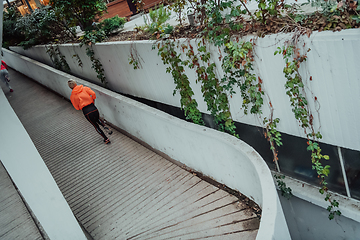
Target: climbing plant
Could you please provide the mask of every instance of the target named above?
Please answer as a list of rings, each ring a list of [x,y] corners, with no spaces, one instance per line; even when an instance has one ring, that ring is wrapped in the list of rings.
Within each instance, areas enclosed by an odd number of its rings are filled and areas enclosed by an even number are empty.
[[[226,82],[226,87],[230,92],[231,94],[235,93],[234,86],[239,87],[243,102],[242,106],[245,114],[248,114],[249,104],[251,104],[250,113],[255,114],[262,114],[261,108],[263,104],[263,97],[264,93],[261,86],[262,82],[260,77],[256,78],[255,74],[251,72],[253,71],[252,64],[253,60],[252,51],[253,46],[251,42],[248,41],[244,42],[230,41],[225,44],[225,53],[227,54],[223,59],[222,63],[222,67],[225,73],[225,77],[223,78],[223,82]]]
[[[314,130],[314,118],[308,105],[308,100],[306,96],[304,86],[305,86],[299,70],[301,63],[307,60],[307,54],[301,54],[300,49],[296,47],[296,40],[295,43],[287,42],[282,48],[278,47],[278,50],[273,54],[281,54],[285,61],[285,65],[283,72],[287,80],[285,84],[286,93],[289,97],[291,106],[295,117],[296,118],[308,139],[307,143],[308,145],[307,150],[311,152],[312,169],[315,170],[320,180],[321,187],[319,191],[322,194],[327,193],[324,201],[330,201],[330,206],[326,209],[330,212],[329,219],[333,219],[335,214],[339,215],[342,213],[338,210],[334,210],[334,207],[338,207],[338,202],[331,199],[331,194],[327,192],[328,190],[326,178],[330,172],[330,165],[322,165],[322,160],[329,160],[329,156],[321,154],[321,149],[318,142],[322,137],[321,133]],[[310,48],[306,51],[309,52]]]
[[[189,41],[188,45],[184,44],[183,43],[181,47],[184,52],[187,48],[186,56],[189,58],[186,62],[188,67],[192,69],[196,69],[197,77],[197,82],[201,82],[201,90],[203,94],[204,99],[207,104],[207,109],[211,114],[214,118],[215,123],[220,131],[228,132],[233,135],[239,137],[236,133],[236,128],[232,119],[230,109],[228,98],[224,87],[221,83],[220,79],[216,76],[215,72],[216,64],[213,62],[211,62],[210,54],[207,50],[206,43],[205,41],[200,41],[197,45],[197,53],[195,53],[194,48]]]
[[[140,55],[138,53],[136,48],[135,48],[134,44],[131,44],[130,51],[130,55],[128,57],[129,64],[133,66],[134,69],[138,69],[143,67],[142,66],[141,62],[145,62],[144,61]]]
[[[279,188],[282,196],[288,199],[289,199],[293,196],[291,188],[286,186],[286,183],[282,180],[286,178],[285,177],[284,175],[279,175],[275,174],[274,177],[275,178]]]
[[[268,102],[270,116],[263,116],[263,108],[266,95],[263,86],[263,79],[255,74],[253,68],[254,62],[253,49],[255,44],[251,41],[242,41],[236,34],[241,31],[247,32],[251,27],[263,25],[268,30],[276,25],[279,19],[288,25],[284,30],[294,32],[293,40],[302,35],[310,36],[312,29],[300,26],[300,21],[307,24],[309,17],[294,13],[296,7],[287,5],[277,0],[256,0],[259,9],[253,13],[248,10],[243,1],[237,2],[229,0],[221,1],[197,1],[195,9],[200,25],[195,26],[203,31],[197,36],[202,38],[196,46],[189,41],[176,45],[174,40],[165,39],[158,45],[159,53],[164,63],[170,65],[166,72],[171,72],[176,84],[176,91],[192,93],[186,96],[182,94],[181,105],[184,109],[195,107],[189,96],[194,96],[185,72],[184,66],[194,70],[197,76],[196,82],[201,84],[201,90],[208,110],[214,118],[219,130],[224,131],[236,136],[236,129],[232,119],[229,104],[229,99],[238,92],[242,98],[242,106],[245,115],[249,113],[259,116],[262,120],[265,138],[269,141],[270,146],[278,172],[280,172],[278,162],[278,147],[282,146],[281,134],[277,129],[281,119],[273,117],[274,109],[270,100]],[[329,160],[328,155],[322,155],[319,141],[322,137],[320,132],[314,130],[314,117],[311,113],[305,93],[304,85],[299,69],[302,62],[306,61],[306,54],[300,54],[301,50],[294,44],[287,44],[278,48],[275,54],[282,54],[285,61],[285,66],[283,70],[286,80],[285,86],[295,118],[307,137],[307,150],[311,152],[312,169],[315,170],[320,180],[321,187],[319,192],[326,195],[325,200],[329,202],[329,220],[342,213],[338,210],[334,210],[340,205],[337,201],[332,199],[331,195],[328,191],[326,179],[330,172],[330,165],[323,165],[323,160]],[[216,63],[212,61],[211,52],[208,47],[209,43],[219,48],[221,67],[224,75],[221,79],[217,75]],[[285,175],[276,175],[274,176],[283,195],[289,198],[292,194],[291,189],[283,182]],[[201,114],[197,113],[194,122],[199,122]],[[180,1],[176,6],[180,8],[185,5]],[[244,20],[244,13],[249,16],[251,20]],[[319,20],[319,15],[313,15],[312,19]],[[184,101],[187,97],[188,101]],[[316,97],[313,101],[317,101]]]
[[[50,45],[46,46],[46,51],[49,55],[51,60],[54,65],[54,67],[58,69],[66,72],[70,72],[70,68],[66,60],[65,56],[61,54],[60,50],[58,45]]]
[[[105,38],[105,33],[103,30],[95,29],[90,31],[86,31],[84,36],[81,39],[80,47],[84,46],[85,44],[86,48],[86,54],[90,59],[92,62],[92,68],[96,71],[97,75],[97,77],[103,84],[107,83],[104,70],[101,62],[97,57],[96,59],[95,53],[92,47],[96,42],[100,42],[104,40]]]
[[[180,98],[181,107],[184,111],[186,119],[190,120],[195,123],[199,124],[204,125],[201,113],[198,109],[198,105],[196,101],[193,97],[194,93],[190,86],[189,80],[187,76],[184,72],[184,67],[186,64],[181,60],[180,53],[175,52],[175,42],[171,40],[167,40],[158,44],[159,54],[161,58],[164,63],[170,66],[166,68],[166,72],[171,73],[175,83],[176,87],[173,93],[174,96],[178,90],[179,91],[181,99]]]
[[[87,46],[86,49],[86,53],[89,57],[92,62],[92,68],[96,71],[97,75],[97,77],[102,83],[106,84],[107,82],[105,76],[103,67],[100,61],[100,60],[95,57],[95,53],[91,46]]]
[[[75,58],[78,64],[78,66],[82,68],[83,66],[82,60],[80,58],[78,54],[75,54],[71,57],[74,58]]]

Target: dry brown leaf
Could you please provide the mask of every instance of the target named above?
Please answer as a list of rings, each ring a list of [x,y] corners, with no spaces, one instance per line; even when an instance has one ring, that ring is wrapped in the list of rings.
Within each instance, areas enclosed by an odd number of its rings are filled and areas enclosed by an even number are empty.
[[[342,29],[346,29],[346,25],[343,23],[339,23],[339,25]]]

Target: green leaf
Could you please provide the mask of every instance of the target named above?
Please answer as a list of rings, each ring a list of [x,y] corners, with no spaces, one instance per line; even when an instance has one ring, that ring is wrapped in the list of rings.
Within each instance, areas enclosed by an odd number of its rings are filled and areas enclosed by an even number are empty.
[[[325,176],[329,176],[328,175],[330,172],[330,170],[325,168],[322,170],[322,172]]]
[[[264,3],[259,3],[258,7],[259,5],[259,8],[264,9],[266,9],[266,4]]]

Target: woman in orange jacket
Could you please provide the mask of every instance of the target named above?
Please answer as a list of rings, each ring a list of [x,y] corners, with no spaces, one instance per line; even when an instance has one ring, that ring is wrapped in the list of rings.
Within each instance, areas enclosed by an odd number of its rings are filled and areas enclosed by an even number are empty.
[[[94,106],[94,101],[96,98],[96,93],[89,88],[82,85],[77,85],[76,81],[72,80],[68,80],[68,85],[72,90],[70,98],[71,102],[76,110],[82,110],[85,117],[95,128],[98,133],[103,137],[106,144],[110,144],[110,140],[106,136],[102,130],[100,129],[99,124],[107,130],[110,135],[112,132],[99,117],[99,113],[98,109]]]

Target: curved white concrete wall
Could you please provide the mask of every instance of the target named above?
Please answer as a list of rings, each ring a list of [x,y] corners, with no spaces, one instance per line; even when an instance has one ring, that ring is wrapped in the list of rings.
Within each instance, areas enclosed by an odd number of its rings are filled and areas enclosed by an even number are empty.
[[[358,66],[358,56],[360,56],[360,29],[350,29],[339,32],[326,31],[322,32],[314,32],[309,38],[304,36],[299,39],[299,48],[303,50],[311,49],[307,61],[302,64],[300,68],[306,88],[306,92],[314,118],[315,128],[320,128],[323,136],[322,142],[360,151],[360,127],[357,123],[360,118],[360,111],[354,111],[360,104],[359,92],[360,70]],[[180,94],[172,95],[175,88],[171,74],[166,73],[166,69],[157,53],[157,49],[151,50],[154,42],[144,41],[137,41],[133,42],[121,42],[99,43],[94,46],[95,55],[102,61],[109,88],[115,91],[179,107],[180,105]],[[280,55],[273,56],[276,48],[284,45],[284,41],[290,39],[291,35],[285,34],[279,34],[254,39],[256,45],[254,49],[255,59],[254,66],[255,72],[263,81],[263,88],[267,94],[263,110],[264,116],[270,116],[268,105],[270,101],[274,107],[274,117],[282,119],[277,129],[282,132],[297,136],[304,137],[304,133],[295,119],[284,86],[286,80],[283,73],[284,61]],[[96,73],[91,67],[91,63],[85,52],[85,47],[80,48],[78,44],[67,44],[59,46],[61,53],[65,56],[73,74],[99,84]],[[234,121],[259,126],[260,119],[250,115],[245,116],[241,108],[242,102],[239,94],[235,94],[230,100],[230,107]],[[20,47],[12,47],[11,49],[21,54],[48,64],[52,64],[44,46],[37,46],[25,51]],[[206,104],[203,100],[200,85],[195,83],[195,74],[193,70],[187,69],[186,72],[190,79],[200,111],[207,113]],[[139,60],[143,68],[134,70],[128,59],[131,51],[139,56]],[[222,76],[221,64],[218,59],[218,49],[213,47],[213,60],[217,65],[218,76]],[[76,59],[72,56],[76,53],[83,62],[83,67],[79,67]],[[318,102],[313,101],[316,97]]]
[[[0,148],[0,159],[27,203],[41,225],[48,237],[52,240],[65,240],[74,239],[85,240],[87,239],[74,216],[70,208],[45,164],[26,131],[14,112],[2,91],[0,91]]]
[[[174,159],[230,187],[239,191],[255,201],[262,209],[262,217],[257,239],[261,240],[272,239],[291,239],[270,171],[264,161],[256,151],[240,140],[227,134],[180,120],[160,111],[93,84],[77,79],[79,83],[91,87],[97,94],[96,104],[100,111],[109,122],[142,140],[155,149],[159,150]],[[30,77],[69,99],[71,92],[67,85],[67,80],[73,76],[61,72],[23,56],[4,50],[4,56],[9,66]]]

